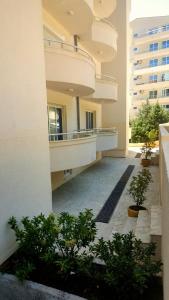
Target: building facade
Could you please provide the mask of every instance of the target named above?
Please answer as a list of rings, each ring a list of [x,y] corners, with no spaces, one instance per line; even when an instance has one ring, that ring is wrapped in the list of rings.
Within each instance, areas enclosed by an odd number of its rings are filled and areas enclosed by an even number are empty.
[[[14,235],[7,224],[9,218],[13,215],[18,219],[25,215],[31,217],[40,213],[49,214],[52,210],[52,191],[68,180],[79,173],[105,155],[118,156],[125,156],[127,152],[128,132],[128,117],[127,110],[128,64],[127,60],[129,45],[126,33],[128,34],[128,21],[130,6],[130,1],[120,0],[101,1],[97,0],[42,0],[18,0],[17,2],[2,0],[0,4],[1,18],[1,36],[3,44],[0,50],[1,72],[0,97],[1,101],[0,120],[0,137],[1,141],[0,152],[0,263],[10,256],[16,248]]]
[[[130,113],[131,118],[137,115],[140,106],[148,101],[151,105],[157,102],[165,108],[169,110],[169,19],[168,15],[163,17],[158,17],[142,18],[134,20],[131,24],[132,29],[133,33],[133,40],[131,52],[132,69],[131,86],[132,103]]]

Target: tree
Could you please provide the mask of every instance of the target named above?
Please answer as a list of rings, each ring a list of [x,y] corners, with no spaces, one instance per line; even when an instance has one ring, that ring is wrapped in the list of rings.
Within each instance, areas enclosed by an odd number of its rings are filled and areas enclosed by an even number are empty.
[[[141,108],[137,117],[132,122],[132,142],[148,142],[151,136],[150,132],[156,132],[155,137],[156,140],[158,140],[159,132],[159,124],[161,124],[169,122],[169,112],[165,109],[157,102],[156,104],[152,105],[148,103],[144,104]]]

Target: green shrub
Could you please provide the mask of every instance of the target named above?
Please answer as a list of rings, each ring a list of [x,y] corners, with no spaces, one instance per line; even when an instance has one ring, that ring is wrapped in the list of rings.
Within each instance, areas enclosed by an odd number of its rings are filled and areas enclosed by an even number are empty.
[[[29,277],[29,275],[37,266],[41,262],[48,264],[52,264],[56,266],[57,270],[65,276],[67,276],[72,272],[87,272],[92,261],[92,257],[86,254],[86,249],[95,238],[96,232],[96,227],[91,210],[86,210],[80,213],[77,217],[71,215],[67,213],[62,213],[57,216],[53,214],[46,217],[42,214],[31,219],[27,217],[22,218],[20,226],[14,217],[11,217],[8,223],[15,232],[16,240],[18,244],[20,261],[16,270],[16,275],[22,280]]]
[[[152,177],[151,173],[148,169],[144,169],[144,168],[140,171],[139,171],[137,175],[132,177],[132,179],[130,183],[129,188],[128,190],[130,195],[132,196],[134,201],[137,206],[141,206],[144,202],[146,200],[145,196],[145,192],[147,191],[149,183],[152,181]]]
[[[100,275],[109,286],[112,287],[117,299],[136,299],[135,297],[140,294],[146,289],[151,278],[156,275],[160,272],[161,265],[161,261],[153,261],[153,257],[155,250],[155,245],[151,243],[147,246],[144,246],[143,243],[135,238],[132,232],[127,234],[123,234],[115,233],[112,241],[104,241],[103,238],[99,239],[98,243],[92,246],[92,250],[95,256],[100,259],[105,263],[105,271]]]

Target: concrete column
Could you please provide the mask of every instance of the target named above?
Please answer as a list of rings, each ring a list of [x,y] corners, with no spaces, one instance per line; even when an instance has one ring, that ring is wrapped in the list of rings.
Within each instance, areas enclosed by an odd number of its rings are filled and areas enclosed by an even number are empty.
[[[102,64],[102,73],[108,75],[112,75],[117,79],[118,85],[118,99],[116,103],[104,104],[102,106],[102,121],[103,127],[111,127],[116,126],[118,130],[119,134],[118,139],[118,148],[114,150],[105,152],[102,154],[110,156],[122,156],[122,157],[127,155],[128,142],[129,120],[129,90],[130,68],[129,61],[130,39],[131,39],[130,32],[129,22],[130,4],[130,0],[118,0],[116,9],[110,18],[110,20],[117,30],[119,36],[117,46],[117,54],[113,61]]]

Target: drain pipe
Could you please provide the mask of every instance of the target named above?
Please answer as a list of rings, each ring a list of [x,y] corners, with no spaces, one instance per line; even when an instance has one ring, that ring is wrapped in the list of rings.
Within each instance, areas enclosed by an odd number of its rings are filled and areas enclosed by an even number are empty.
[[[80,99],[77,95],[76,98],[76,105],[77,119],[77,131],[80,131]]]
[[[80,131],[80,100],[79,96],[76,96],[76,105],[77,119],[77,131]],[[73,36],[74,40],[74,46],[76,47],[75,49],[76,53],[78,51],[77,46],[78,48],[78,39],[79,39],[78,35],[75,35]]]

